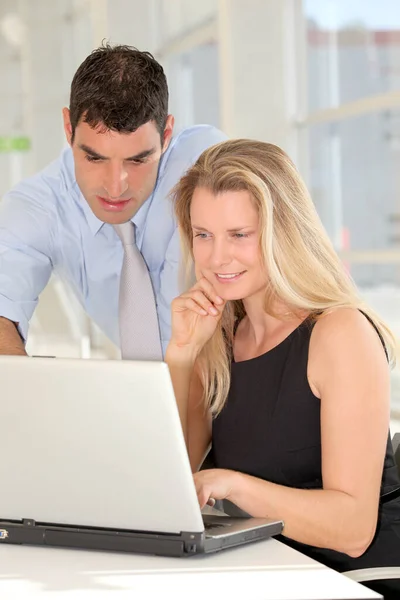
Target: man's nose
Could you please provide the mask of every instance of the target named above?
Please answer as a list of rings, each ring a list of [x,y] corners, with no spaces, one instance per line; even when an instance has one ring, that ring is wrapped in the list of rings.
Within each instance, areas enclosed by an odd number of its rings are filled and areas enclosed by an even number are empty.
[[[107,192],[108,196],[111,198],[119,198],[127,191],[128,187],[128,181],[127,174],[126,170],[123,165],[112,165],[112,164],[108,166],[103,183],[103,186]]]

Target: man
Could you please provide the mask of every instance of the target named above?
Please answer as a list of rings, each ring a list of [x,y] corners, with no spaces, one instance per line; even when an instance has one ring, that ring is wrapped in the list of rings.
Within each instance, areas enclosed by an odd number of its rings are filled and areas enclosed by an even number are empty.
[[[39,297],[53,270],[70,286],[86,311],[115,344],[123,341],[122,353],[124,358],[160,358],[170,338],[170,302],[178,293],[179,240],[169,194],[174,185],[204,149],[224,139],[224,135],[213,127],[203,125],[188,128],[173,138],[174,117],[168,114],[168,89],[163,69],[150,54],[127,46],[105,46],[94,50],[79,67],[72,81],[69,108],[63,108],[64,129],[69,145],[56,160],[41,172],[17,185],[0,203],[0,354],[24,354],[29,322]],[[143,348],[144,337],[152,348]]]

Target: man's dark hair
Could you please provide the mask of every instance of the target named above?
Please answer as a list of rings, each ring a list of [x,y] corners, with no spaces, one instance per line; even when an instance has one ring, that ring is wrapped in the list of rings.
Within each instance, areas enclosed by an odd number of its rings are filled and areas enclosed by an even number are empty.
[[[166,78],[162,67],[149,52],[140,51],[133,47],[122,45],[113,46],[104,44],[89,55],[79,67],[72,80],[70,98],[70,116],[73,140],[76,127],[81,119],[92,127],[103,125],[104,129],[127,133],[133,132],[148,121],[154,121],[162,137],[168,113],[168,88]]]

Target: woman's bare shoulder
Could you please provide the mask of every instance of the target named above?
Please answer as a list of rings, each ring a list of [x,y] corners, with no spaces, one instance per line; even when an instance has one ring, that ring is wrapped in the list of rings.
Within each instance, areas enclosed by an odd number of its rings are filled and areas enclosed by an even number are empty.
[[[339,341],[345,341],[352,346],[354,343],[358,344],[369,341],[382,346],[377,331],[373,325],[369,320],[359,309],[346,307],[329,310],[323,313],[317,318],[313,331],[314,341],[327,347]]]
[[[368,372],[376,374],[377,368],[385,380],[388,376],[388,365],[382,342],[375,328],[367,318],[360,310],[351,308],[340,308],[328,311],[318,318],[314,326],[310,342],[308,369],[308,379],[314,394],[320,397],[323,385],[328,381],[330,386],[334,385],[335,377],[340,377],[342,382],[349,381],[358,376],[368,377]]]

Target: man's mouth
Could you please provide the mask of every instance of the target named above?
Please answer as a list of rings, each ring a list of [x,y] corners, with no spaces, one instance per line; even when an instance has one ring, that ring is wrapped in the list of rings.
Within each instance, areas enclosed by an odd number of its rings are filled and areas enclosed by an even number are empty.
[[[104,210],[112,212],[118,212],[123,211],[131,200],[132,199],[122,199],[118,200],[106,198],[100,196],[96,196],[101,205]]]

